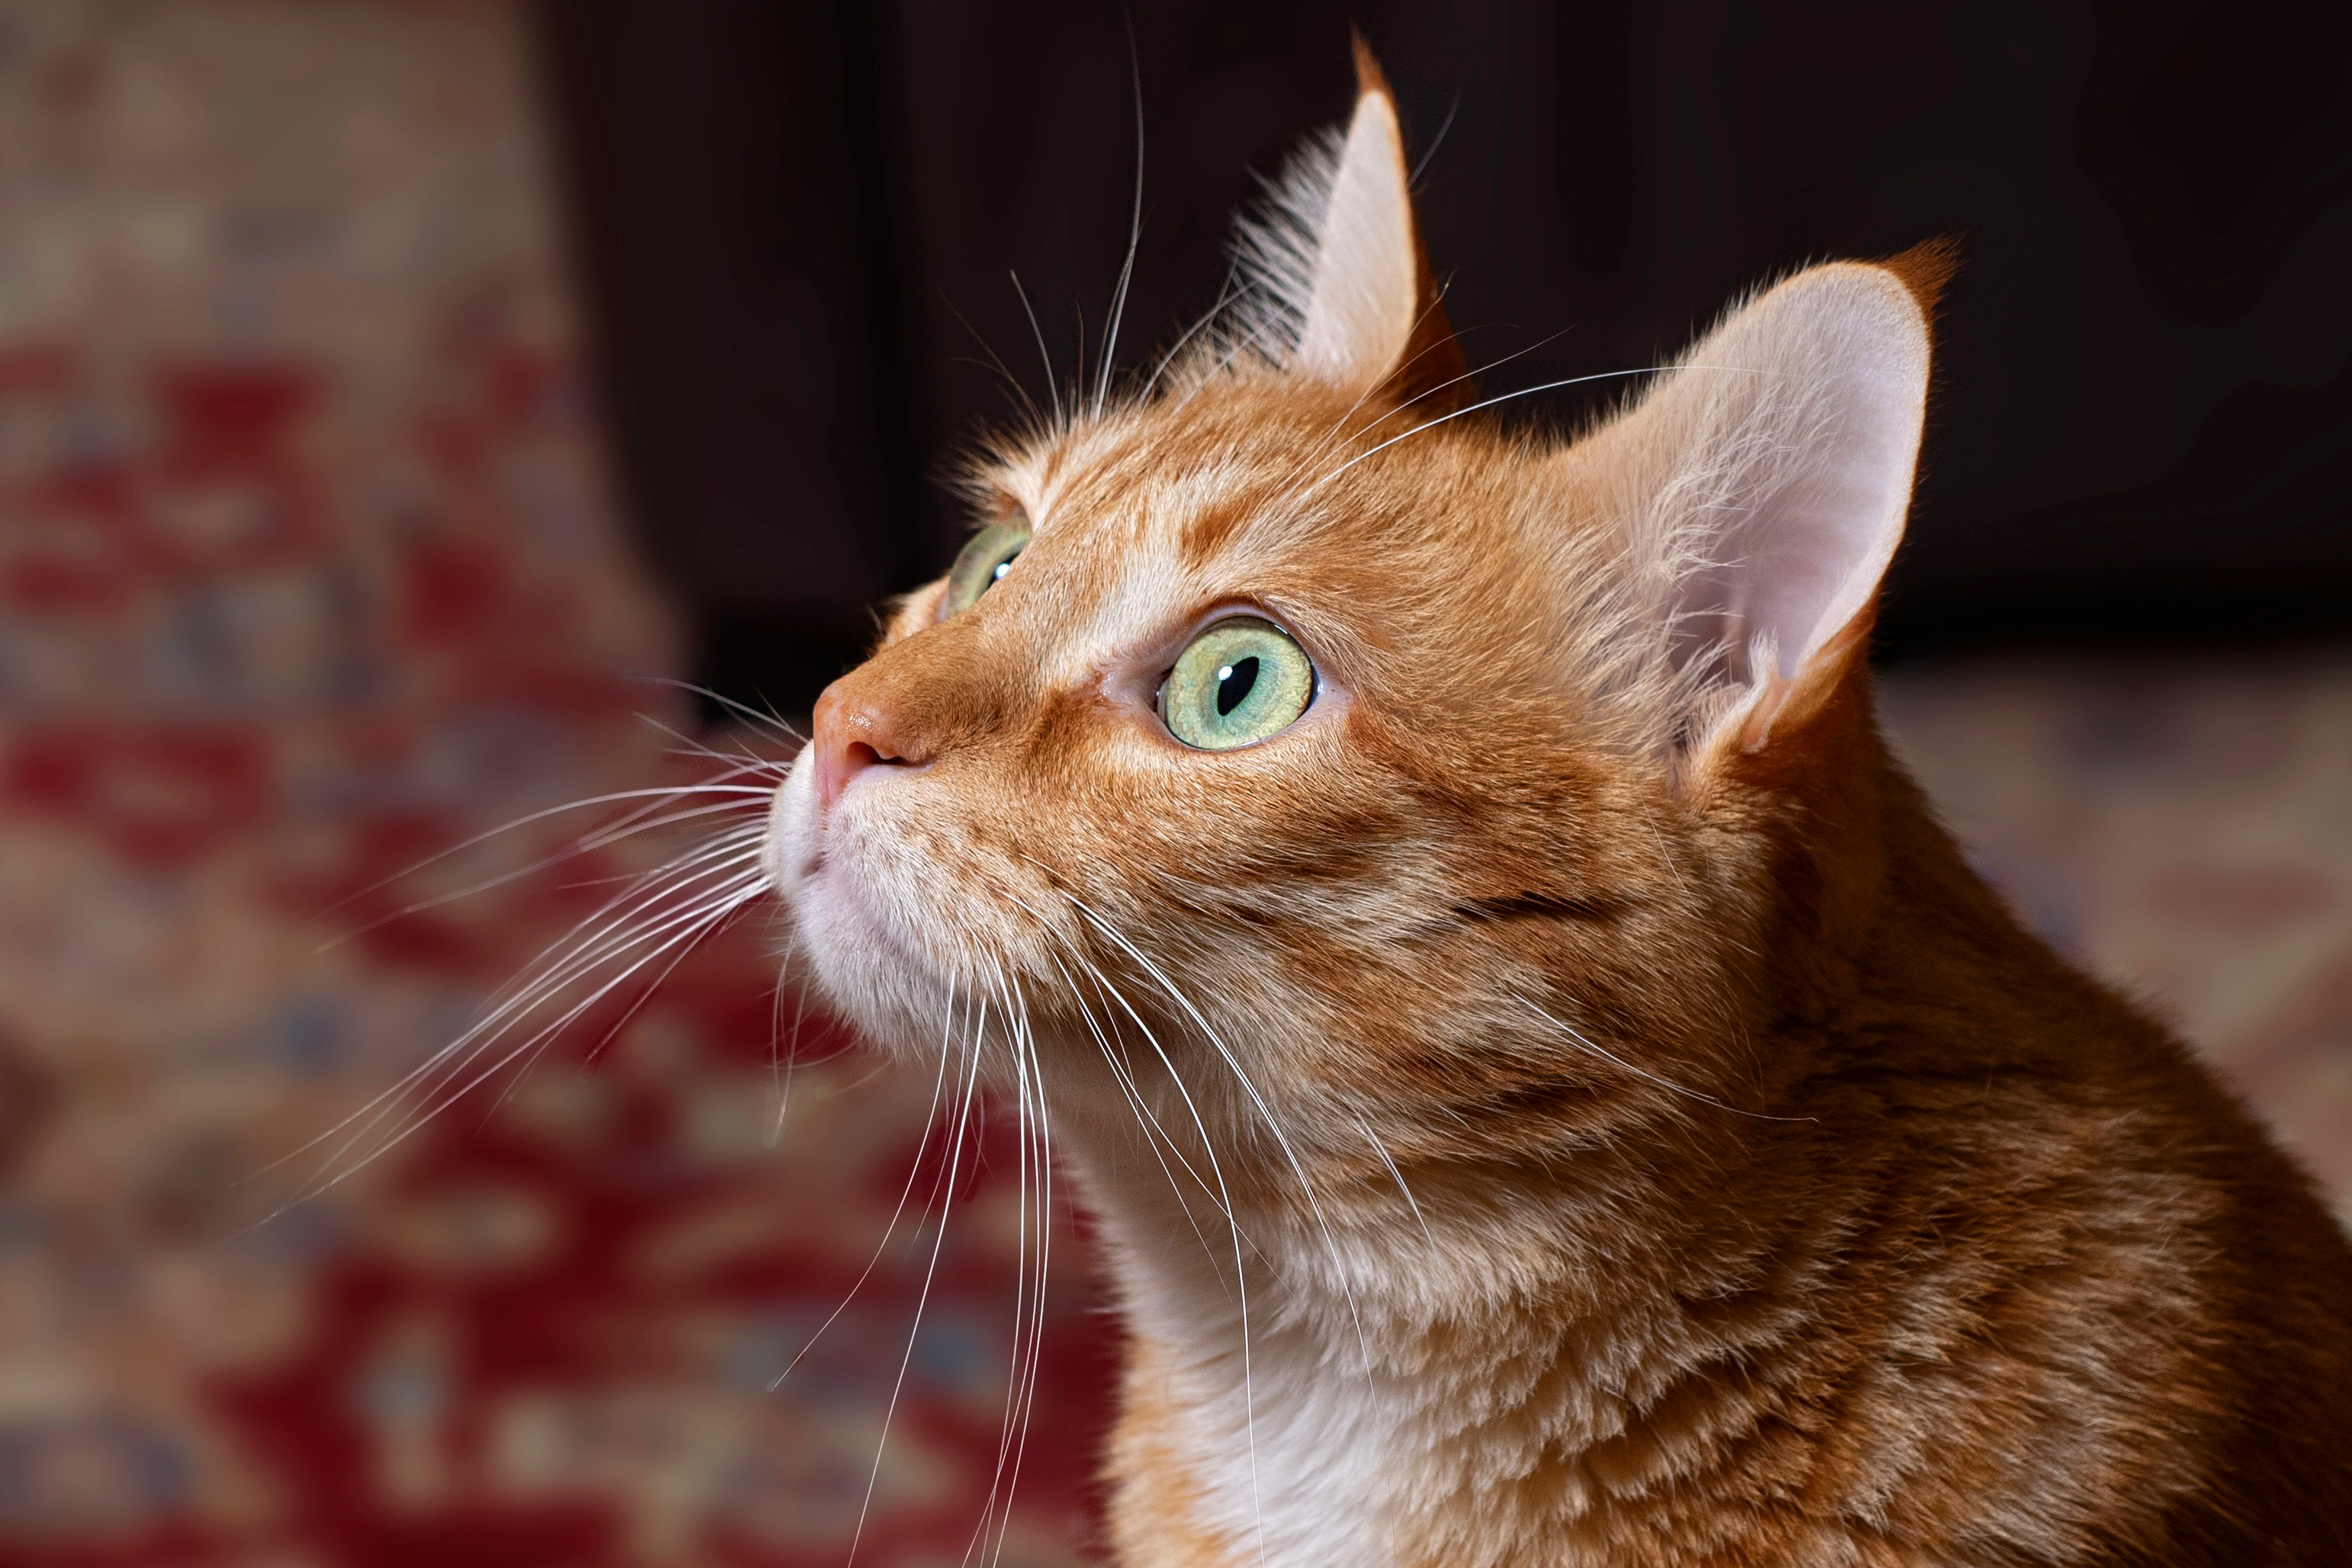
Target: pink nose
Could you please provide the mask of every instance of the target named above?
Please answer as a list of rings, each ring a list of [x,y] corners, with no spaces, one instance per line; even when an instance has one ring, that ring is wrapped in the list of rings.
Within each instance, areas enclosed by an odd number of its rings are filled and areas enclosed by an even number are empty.
[[[814,752],[814,790],[819,809],[829,809],[853,778],[871,766],[911,766],[927,760],[894,725],[889,711],[879,703],[850,688],[854,677],[834,682],[820,696],[814,707],[811,745]]]

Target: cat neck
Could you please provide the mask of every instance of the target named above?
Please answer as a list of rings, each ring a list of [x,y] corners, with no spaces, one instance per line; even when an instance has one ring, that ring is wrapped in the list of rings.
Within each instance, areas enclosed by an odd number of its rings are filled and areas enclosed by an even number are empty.
[[[1887,1174],[1830,1131],[1852,1109],[1838,1100],[1892,1018],[1941,1016],[1938,1050],[1999,1032],[1965,1026],[1973,999],[2026,982],[2095,994],[2022,931],[1972,872],[1878,739],[1864,698],[1832,740],[1852,749],[1838,798],[1804,801],[1773,868],[1785,905],[1770,912],[1741,1046],[1779,1068],[1759,1109],[1678,1103],[1650,1142],[1630,1137],[1519,1158],[1370,1160],[1301,1138],[1226,1160],[1223,1189],[1185,1191],[1186,1168],[1151,1150],[1128,1104],[1064,1118],[1066,1146],[1097,1215],[1131,1337],[1125,1410],[1113,1466],[1123,1521],[1150,1517],[1177,1477],[1188,1500],[1166,1505],[1232,1552],[1255,1536],[1271,1565],[1377,1561],[1410,1519],[1437,1520],[1498,1472],[1524,1476],[1580,1453],[1586,1485],[1624,1453],[1664,1452],[1636,1410],[1672,1407],[1661,1394],[1759,1353],[1783,1354],[1809,1279],[1824,1278]]]
[[[1205,1055],[1181,1094],[1131,1063],[1122,1075],[1082,1069],[1061,1079],[1077,1092],[1056,1105],[1057,1135],[1108,1233],[1131,1313],[1156,1321],[1161,1298],[1188,1303],[1165,1316],[1168,1338],[1187,1336],[1195,1295],[1234,1297],[1237,1274],[1265,1301],[1265,1320],[1321,1326],[1336,1359],[1343,1341],[1381,1342],[1406,1364],[1421,1365],[1433,1332],[1459,1342],[1461,1320],[1637,1312],[1660,1290],[1704,1289],[1709,1268],[1744,1267],[1762,1229],[1736,1197],[1740,1184],[1822,1155],[1807,1095],[1864,1044],[1858,1037],[1880,1015],[1964,1009],[1969,995],[2030,974],[2038,984],[2083,985],[2017,922],[1971,869],[1878,733],[1865,673],[1858,670],[1805,725],[1801,793],[1767,773],[1772,759],[1750,759],[1748,785],[1780,792],[1779,821],[1750,836],[1748,879],[1769,886],[1743,928],[1721,934],[1741,970],[1720,983],[1738,996],[1718,1020],[1717,1054],[1757,1065],[1736,1100],[1659,1093],[1649,1117],[1515,1147],[1394,1154],[1360,1117],[1327,1107],[1283,1131],[1265,1098],[1225,1082],[1231,1051]],[[1494,1049],[1538,1056],[1554,1022],[1537,1013]],[[1656,1085],[1638,1039],[1612,1066]],[[1720,1264],[1710,1236],[1727,1225],[1746,1239]]]

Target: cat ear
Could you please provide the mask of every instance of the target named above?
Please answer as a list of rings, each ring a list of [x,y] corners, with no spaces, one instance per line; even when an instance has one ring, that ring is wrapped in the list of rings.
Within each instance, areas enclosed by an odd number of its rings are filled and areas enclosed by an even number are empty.
[[[1417,238],[1400,125],[1392,92],[1361,37],[1354,41],[1360,98],[1339,149],[1319,216],[1314,223],[1294,364],[1298,370],[1352,394],[1383,387],[1402,401],[1417,398],[1462,374],[1462,365]]]
[[[1928,383],[1931,299],[1951,265],[1948,251],[1926,247],[1891,263],[1819,266],[1780,283],[1737,311],[1691,351],[1643,402],[1591,442],[1647,576],[1687,710],[1675,721],[1693,740],[1738,722],[1743,745],[1760,749],[1776,723],[1825,700],[1864,649],[1879,583],[1899,542],[1908,509]]]

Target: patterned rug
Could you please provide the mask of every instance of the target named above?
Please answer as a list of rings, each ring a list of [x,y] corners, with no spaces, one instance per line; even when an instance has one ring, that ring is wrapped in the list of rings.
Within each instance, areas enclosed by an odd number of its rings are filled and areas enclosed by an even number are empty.
[[[467,1029],[505,982],[684,842],[686,828],[580,846],[599,814],[556,814],[398,877],[488,828],[578,800],[692,782],[755,734],[695,735],[675,675],[677,633],[616,523],[587,425],[513,6],[373,0],[0,0],[0,1563],[32,1565],[833,1565],[1080,1562],[1113,1347],[1076,1222],[1058,1220],[1026,1447],[1003,1445],[1023,1234],[1034,1212],[1002,1114],[961,1146],[926,1131],[930,1089],[803,1026],[774,991],[776,932],[756,907],[644,997],[623,984],[522,1075],[500,1075],[423,1123],[377,1098]],[[2129,980],[2210,1048],[2341,1194],[2352,1184],[2352,660],[2317,657],[2257,665],[1971,668],[1906,673],[1889,695],[1894,726],[1988,869],[2032,918],[2099,972]]]
[[[50,1564],[883,1564],[961,1562],[981,1529],[1012,1565],[1071,1562],[1109,1356],[1078,1241],[1063,1236],[1015,1511],[987,1516],[1008,1384],[1020,1196],[1011,1133],[992,1127],[966,1154],[946,1233],[916,1225],[946,1140],[923,1141],[926,1089],[806,1038],[785,1100],[771,930],[755,910],[625,1019],[620,992],[519,1080],[501,1077],[398,1143],[370,1101],[465,1028],[494,990],[674,844],[630,840],[531,870],[601,816],[560,814],[383,888],[383,879],[496,825],[573,800],[707,776],[712,763],[677,756],[690,707],[653,676],[677,672],[677,635],[615,524],[587,428],[513,7],[164,2],[0,6],[0,1562]],[[397,909],[520,870],[517,879],[377,925]],[[911,1356],[908,1331],[935,1245],[937,1271]],[[911,1164],[924,1178],[893,1231]]]

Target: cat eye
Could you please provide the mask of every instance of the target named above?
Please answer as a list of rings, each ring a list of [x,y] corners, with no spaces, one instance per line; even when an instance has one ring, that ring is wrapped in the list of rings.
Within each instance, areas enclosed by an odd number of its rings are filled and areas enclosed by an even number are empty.
[[[967,609],[1002,577],[1031,540],[1031,529],[1025,514],[1018,510],[978,531],[963,547],[950,568],[940,614],[942,620]]]
[[[1162,683],[1159,696],[1159,715],[1171,734],[1188,746],[1211,751],[1230,750],[1265,739],[1286,728],[1307,710],[1315,694],[1317,676],[1310,659],[1293,639],[1270,623],[1253,617],[1234,617],[1210,625],[1180,655]]]

